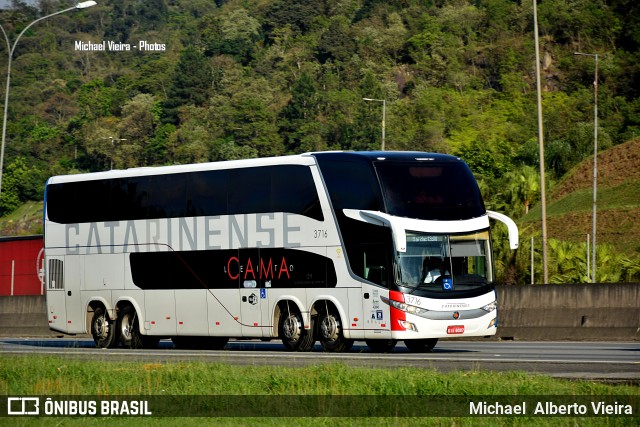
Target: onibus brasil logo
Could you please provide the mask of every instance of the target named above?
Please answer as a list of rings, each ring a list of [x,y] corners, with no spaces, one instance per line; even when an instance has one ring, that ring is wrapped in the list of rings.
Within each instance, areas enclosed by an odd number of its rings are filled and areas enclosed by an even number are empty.
[[[44,415],[59,416],[90,415],[115,416],[139,416],[152,415],[147,400],[117,400],[95,399],[68,399],[32,397],[7,397],[7,410],[6,414],[9,416],[40,416]]]

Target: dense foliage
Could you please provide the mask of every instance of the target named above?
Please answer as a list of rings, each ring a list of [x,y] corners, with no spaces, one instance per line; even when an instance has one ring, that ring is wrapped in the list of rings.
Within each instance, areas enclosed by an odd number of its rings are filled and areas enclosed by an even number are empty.
[[[89,9],[68,12],[37,23],[22,37],[14,52],[5,163],[0,214],[8,213],[25,200],[40,199],[47,175],[152,165],[211,161],[335,149],[371,150],[380,148],[382,102],[364,102],[364,97],[386,100],[386,149],[447,152],[464,157],[478,177],[489,206],[518,218],[539,198],[538,153],[532,1],[521,0],[156,0],[106,0]],[[546,163],[552,180],[592,153],[594,59],[573,54],[577,51],[599,54],[599,145],[602,150],[636,136],[640,129],[640,4],[632,0],[539,0],[538,10],[541,43]],[[12,43],[28,22],[74,4],[69,1],[40,0],[38,8],[15,0],[11,9],[0,11],[0,22]],[[77,49],[78,41],[98,43],[111,41],[131,44],[131,51],[85,51]],[[143,50],[140,41],[164,46],[165,50]],[[0,55],[0,69],[5,69],[7,55]]]

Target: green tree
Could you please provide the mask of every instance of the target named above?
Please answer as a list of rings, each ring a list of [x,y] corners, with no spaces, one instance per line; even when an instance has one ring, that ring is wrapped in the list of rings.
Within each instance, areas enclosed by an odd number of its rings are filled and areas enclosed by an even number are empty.
[[[495,193],[492,202],[492,209],[498,209],[515,218],[518,218],[528,213],[530,208],[540,197],[540,176],[537,169],[531,166],[526,165],[506,173],[501,179],[496,182],[500,183],[496,187],[501,189]]]
[[[160,121],[160,111],[159,104],[152,95],[146,94],[138,94],[123,106],[121,117],[117,126],[117,132],[121,140],[117,145],[115,152],[122,153],[119,157],[127,157],[127,161],[118,163],[130,166],[143,166],[147,164],[145,157],[146,147],[156,135],[155,130]]]
[[[301,34],[309,31],[315,18],[324,14],[324,1],[310,0],[277,0],[271,4],[266,12],[264,20],[263,27],[265,33],[269,39],[274,40],[278,29],[285,27],[290,28],[296,34]]]
[[[245,93],[240,96],[234,96],[234,110],[232,114],[232,122],[229,124],[235,124],[234,128],[228,128],[228,135],[232,136],[235,144],[241,147],[250,147],[254,149],[259,157],[272,156],[283,154],[284,150],[281,137],[278,133],[275,114],[269,108],[260,97]]]
[[[187,47],[181,54],[180,59],[175,68],[173,80],[169,89],[167,99],[164,104],[165,120],[175,124],[178,122],[178,107],[185,105],[203,106],[208,97],[211,87],[213,79],[210,65],[200,50],[194,47]]]
[[[113,110],[113,105],[114,93],[113,89],[106,87],[104,83],[101,79],[96,79],[94,80],[82,85],[78,90],[78,102],[80,106],[80,110],[83,117],[89,120],[110,115]]]
[[[280,133],[285,137],[286,150],[290,153],[296,153],[304,151],[302,141],[308,128],[304,125],[311,122],[316,117],[319,99],[314,80],[309,73],[303,72],[292,88],[290,101],[282,110],[280,114]]]
[[[154,136],[144,148],[146,163],[149,165],[165,164],[169,162],[169,157],[168,152],[169,142],[173,135],[176,131],[176,127],[172,124],[163,124],[156,127]]]
[[[321,35],[318,42],[318,57],[321,63],[329,61],[347,61],[353,54],[356,45],[350,27],[350,21],[345,17],[340,15],[331,18],[327,29]]]
[[[44,191],[45,173],[41,170],[35,167],[28,166],[25,158],[19,157],[7,165],[3,174],[2,187],[2,192],[0,202],[0,217],[12,212],[23,203],[29,200],[40,200]]]
[[[243,8],[239,8],[231,11],[227,14],[217,17],[210,16],[203,20],[200,25],[203,40],[206,45],[206,53],[209,55],[215,55],[224,54],[233,56],[240,62],[247,65],[253,58],[253,53],[257,42],[261,39],[260,22],[251,16],[247,10]]]
[[[351,149],[351,142],[355,137],[358,127],[359,112],[362,107],[362,98],[355,92],[348,89],[341,89],[339,90],[330,90],[323,94],[323,101],[320,105],[321,110],[319,114],[318,121],[323,127],[322,133],[324,142],[329,149]]]
[[[123,106],[121,118],[119,122],[119,130],[122,137],[134,140],[144,141],[154,134],[154,128],[160,120],[159,113],[157,108],[158,104],[153,96],[149,94],[138,94]]]
[[[104,32],[106,36],[115,40],[123,42],[127,42],[130,36],[133,31],[142,31],[157,30],[163,27],[166,23],[168,19],[168,7],[165,0],[147,0],[143,1],[131,0],[125,0],[112,3],[111,21]]]

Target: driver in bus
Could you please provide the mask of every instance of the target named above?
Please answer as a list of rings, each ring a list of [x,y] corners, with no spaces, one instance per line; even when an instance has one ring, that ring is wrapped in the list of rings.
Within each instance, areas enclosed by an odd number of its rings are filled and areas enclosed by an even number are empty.
[[[423,264],[423,270],[425,273],[423,283],[434,283],[443,273],[444,270],[444,275],[449,275],[449,273],[443,266],[443,260],[435,257],[426,257]]]

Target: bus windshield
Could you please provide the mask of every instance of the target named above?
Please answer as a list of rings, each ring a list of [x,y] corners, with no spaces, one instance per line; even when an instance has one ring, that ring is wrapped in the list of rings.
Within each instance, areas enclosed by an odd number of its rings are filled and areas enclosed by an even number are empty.
[[[493,282],[493,275],[491,257],[489,231],[483,231],[475,233],[450,235],[407,232],[407,252],[398,253],[395,260],[395,281],[398,286],[441,293],[478,288]]]
[[[381,183],[386,212],[393,216],[430,220],[460,220],[481,217],[486,213],[482,197],[474,176],[467,165],[461,161],[440,162],[427,160],[419,161],[390,161],[386,160],[375,162],[376,170]]]

